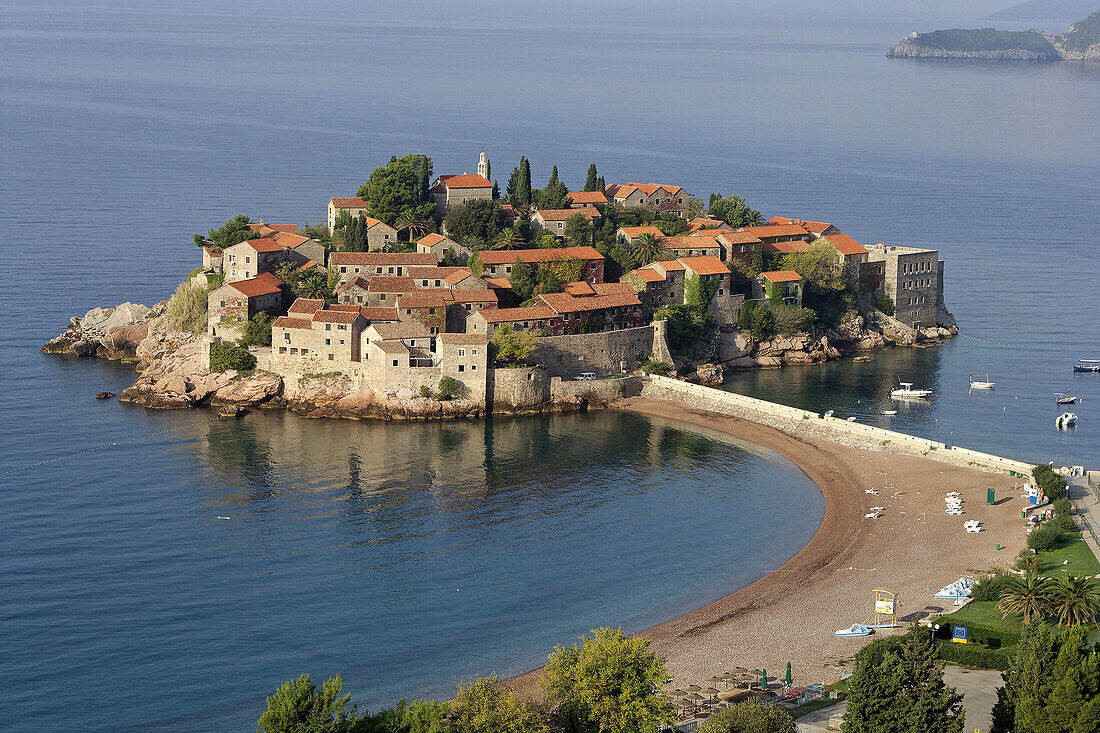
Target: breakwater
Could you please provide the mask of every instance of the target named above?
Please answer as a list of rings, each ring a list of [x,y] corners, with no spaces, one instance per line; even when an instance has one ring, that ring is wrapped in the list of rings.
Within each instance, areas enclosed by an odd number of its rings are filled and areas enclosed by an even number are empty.
[[[688,407],[732,416],[767,425],[793,436],[815,436],[850,447],[908,455],[919,455],[954,464],[995,472],[1009,471],[1029,475],[1032,464],[938,441],[918,437],[895,431],[848,421],[818,413],[652,374],[642,386],[642,397],[672,401]]]

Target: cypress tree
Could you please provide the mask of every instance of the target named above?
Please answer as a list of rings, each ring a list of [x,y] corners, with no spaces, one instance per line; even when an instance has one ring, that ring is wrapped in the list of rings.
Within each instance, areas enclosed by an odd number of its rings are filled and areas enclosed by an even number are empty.
[[[588,169],[583,191],[588,192],[597,190],[598,183],[596,163],[591,163]]]
[[[523,156],[521,156],[519,168],[521,174],[519,194],[519,203],[525,205],[532,205],[532,190],[531,171],[529,161]]]
[[[486,164],[486,169],[485,178],[492,181],[491,170],[491,162],[487,157]]]
[[[597,190],[602,191],[606,190],[606,185],[605,180],[603,176],[599,176],[597,180]]]
[[[521,183],[520,179],[521,175],[518,166],[515,166],[509,178],[505,193],[505,199],[514,205],[520,203],[517,199],[518,194]]]
[[[500,192],[498,183],[494,179],[492,190],[492,200],[499,200],[500,196]]]

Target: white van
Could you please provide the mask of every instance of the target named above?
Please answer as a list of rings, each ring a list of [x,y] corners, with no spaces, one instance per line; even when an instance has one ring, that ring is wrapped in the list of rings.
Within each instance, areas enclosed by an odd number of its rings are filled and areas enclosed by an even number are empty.
[[[584,372],[574,378],[575,380],[579,381],[596,380],[596,374],[591,372]]]

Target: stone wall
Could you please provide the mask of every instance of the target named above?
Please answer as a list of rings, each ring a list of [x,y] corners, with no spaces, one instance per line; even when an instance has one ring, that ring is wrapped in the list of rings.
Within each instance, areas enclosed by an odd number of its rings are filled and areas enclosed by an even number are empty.
[[[550,400],[550,379],[543,367],[523,367],[519,368],[489,368],[486,389],[486,401],[493,406],[494,411],[511,411],[529,409],[536,409]]]
[[[664,340],[664,321],[658,330],[657,324],[606,332],[545,337],[540,338],[538,346],[530,359],[544,366],[549,375],[569,379],[581,373],[592,372],[601,377],[616,375],[635,370],[639,364],[639,357],[644,358],[652,353],[659,359],[671,363],[672,359]]]
[[[861,449],[923,456],[950,463],[993,472],[1007,471],[1030,472],[1031,464],[876,427],[848,421],[712,388],[653,375],[642,386],[641,394],[645,397],[670,401],[686,407],[732,416],[767,425],[797,437],[810,436]]]
[[[579,397],[585,399],[590,404],[609,403],[621,398],[637,396],[642,392],[642,378],[634,375],[623,377],[593,380],[583,380],[563,379],[559,377],[552,377],[550,383],[550,396],[555,401],[568,397]]]

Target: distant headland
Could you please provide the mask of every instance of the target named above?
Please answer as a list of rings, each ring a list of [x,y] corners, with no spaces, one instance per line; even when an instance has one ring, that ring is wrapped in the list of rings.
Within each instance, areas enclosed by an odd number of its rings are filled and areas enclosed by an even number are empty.
[[[1072,61],[1100,62],[1100,10],[1071,25],[1066,33],[1054,35],[1035,29],[1024,31],[1002,31],[991,28],[938,30],[926,33],[913,32],[910,36],[891,45],[885,55],[889,58],[923,58],[1001,60],[1047,62],[1063,60]]]

